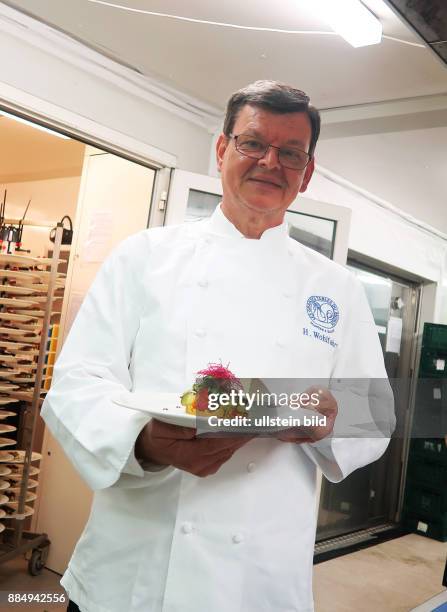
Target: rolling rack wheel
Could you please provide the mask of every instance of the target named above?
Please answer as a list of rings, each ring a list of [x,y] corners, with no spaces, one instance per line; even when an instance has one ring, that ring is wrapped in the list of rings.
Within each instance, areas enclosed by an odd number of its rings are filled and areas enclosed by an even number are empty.
[[[33,549],[31,556],[28,562],[28,571],[30,575],[35,576],[39,575],[44,567],[48,556],[49,547],[47,545],[46,547]]]

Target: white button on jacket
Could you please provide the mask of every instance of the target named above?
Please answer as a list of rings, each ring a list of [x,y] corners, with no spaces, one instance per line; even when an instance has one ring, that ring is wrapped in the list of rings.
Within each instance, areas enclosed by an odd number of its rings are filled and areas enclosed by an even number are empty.
[[[83,612],[310,612],[313,608],[311,580],[316,520],[315,506],[316,466],[332,481],[339,481],[355,469],[381,457],[389,439],[330,438],[314,444],[296,445],[269,438],[256,438],[237,451],[217,474],[203,479],[170,467],[155,472],[143,471],[133,456],[133,446],[149,416],[111,402],[124,391],[182,392],[190,387],[197,372],[211,362],[225,363],[239,377],[315,377],[327,379],[386,377],[377,332],[361,286],[347,270],[288,238],[286,224],[267,230],[259,240],[245,239],[217,208],[211,219],[179,226],[146,230],[124,241],[105,262],[82,305],[55,367],[53,384],[42,409],[44,419],[83,478],[95,492],[91,515],[61,583]],[[336,304],[339,316],[331,333],[324,334],[313,325],[329,303]],[[350,394],[339,387],[339,413],[348,412]],[[277,338],[288,339],[281,351],[274,346]],[[211,279],[206,291],[198,284],[203,278]],[[284,300],[284,288],[293,293],[292,299]],[[357,393],[355,405],[364,410]],[[326,296],[331,302],[311,297]],[[247,475],[256,464],[256,474]]]

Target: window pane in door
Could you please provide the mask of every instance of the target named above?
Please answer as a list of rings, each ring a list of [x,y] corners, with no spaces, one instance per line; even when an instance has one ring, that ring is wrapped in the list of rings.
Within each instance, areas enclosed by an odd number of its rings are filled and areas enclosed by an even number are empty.
[[[188,221],[193,221],[211,216],[222,198],[220,195],[198,191],[190,188],[189,192],[185,220]]]
[[[289,236],[302,244],[324,255],[331,259],[333,255],[333,246],[335,238],[336,222],[332,220],[287,210],[285,218],[289,225]]]

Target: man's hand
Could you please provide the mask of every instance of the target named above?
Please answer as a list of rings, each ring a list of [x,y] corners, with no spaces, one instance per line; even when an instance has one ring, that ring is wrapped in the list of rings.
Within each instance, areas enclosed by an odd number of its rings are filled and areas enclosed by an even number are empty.
[[[161,465],[170,465],[198,476],[203,477],[216,473],[223,464],[230,459],[236,450],[252,439],[247,436],[235,438],[196,438],[196,429],[170,425],[153,419],[143,428],[135,444],[135,453],[137,458],[152,462]]]
[[[322,426],[305,426],[303,425],[299,428],[293,428],[277,433],[276,438],[284,442],[303,443],[311,443],[321,440],[326,437],[332,432],[338,411],[337,403],[334,397],[328,389],[313,386],[305,391],[310,395],[317,392],[319,396],[319,402],[318,406],[312,406],[312,408],[326,417],[326,425]]]

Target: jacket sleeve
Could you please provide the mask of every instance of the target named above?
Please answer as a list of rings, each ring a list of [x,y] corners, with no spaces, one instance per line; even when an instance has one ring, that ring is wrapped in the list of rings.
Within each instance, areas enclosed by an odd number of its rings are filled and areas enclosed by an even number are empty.
[[[332,434],[321,441],[302,445],[303,450],[322,470],[327,479],[333,482],[339,482],[355,470],[379,459],[385,451],[388,445],[396,424],[393,395],[384,366],[383,355],[377,331],[363,287],[353,276],[348,290],[352,306],[346,314],[345,328],[336,351],[335,362],[329,387],[338,404],[338,412]]]
[[[83,302],[54,367],[52,386],[45,399],[41,414],[47,425],[83,479],[93,490],[114,486],[132,487],[148,485],[165,477],[172,469],[150,472],[143,470],[134,457],[134,445],[139,433],[150,419],[149,415],[118,405],[112,401],[114,397],[133,390],[129,367],[135,338],[137,334],[144,305],[141,289],[142,266],[148,257],[148,241],[146,232],[142,232],[122,242],[103,264]]]

